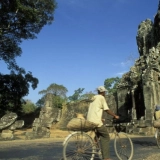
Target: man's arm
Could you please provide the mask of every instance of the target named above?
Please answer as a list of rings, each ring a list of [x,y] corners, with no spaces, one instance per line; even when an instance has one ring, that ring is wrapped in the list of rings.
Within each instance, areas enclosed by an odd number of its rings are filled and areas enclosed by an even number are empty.
[[[108,114],[112,116],[114,117],[112,118],[118,119],[120,119],[118,118],[120,117],[115,114],[110,110],[105,110],[107,113]]]

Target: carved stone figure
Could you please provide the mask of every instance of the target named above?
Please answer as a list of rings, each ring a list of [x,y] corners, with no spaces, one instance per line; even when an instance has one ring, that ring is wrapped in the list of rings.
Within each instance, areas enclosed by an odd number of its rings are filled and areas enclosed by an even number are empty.
[[[141,22],[141,23],[138,27],[137,38],[136,36],[138,48],[140,55],[140,56],[147,55],[148,53],[148,48],[150,48],[152,44],[151,41],[152,37],[152,33],[153,23],[150,19],[146,19],[146,20]]]

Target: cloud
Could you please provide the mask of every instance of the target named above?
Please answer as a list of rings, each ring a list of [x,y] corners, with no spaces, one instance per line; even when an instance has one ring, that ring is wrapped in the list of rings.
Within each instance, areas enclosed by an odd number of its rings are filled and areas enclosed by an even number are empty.
[[[127,68],[132,66],[133,64],[134,63],[130,61],[126,61],[124,62],[116,63],[112,63],[112,66],[125,68],[126,66]]]
[[[131,62],[128,61],[126,62],[115,63],[111,65],[117,68],[116,70],[120,70],[116,73],[115,72],[115,76],[121,77],[122,75],[126,73],[130,70],[131,66],[133,66],[133,64]]]
[[[124,71],[116,73],[117,76],[121,76],[126,73],[127,73],[127,71]]]
[[[122,62],[119,64],[123,67],[127,67],[133,65],[133,62],[129,60],[128,61]]]

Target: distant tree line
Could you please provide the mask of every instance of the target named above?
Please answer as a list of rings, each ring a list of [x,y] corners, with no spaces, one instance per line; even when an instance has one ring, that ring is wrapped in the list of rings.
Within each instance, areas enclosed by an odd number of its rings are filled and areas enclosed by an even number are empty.
[[[89,92],[83,93],[85,89],[86,88],[79,88],[74,91],[73,95],[72,95],[68,97],[66,95],[68,91],[67,88],[62,85],[60,85],[53,83],[46,89],[39,92],[42,96],[42,98],[37,101],[36,105],[40,107],[43,107],[45,105],[45,101],[48,94],[52,95],[52,107],[58,108],[62,108],[63,103],[71,102],[75,102],[80,101],[86,99],[90,99],[96,94],[95,91],[91,91]],[[116,78],[108,78],[104,81],[104,85],[107,90],[107,93],[110,94],[116,94],[117,88],[116,88],[119,82],[120,82],[120,78],[118,77],[114,77]]]

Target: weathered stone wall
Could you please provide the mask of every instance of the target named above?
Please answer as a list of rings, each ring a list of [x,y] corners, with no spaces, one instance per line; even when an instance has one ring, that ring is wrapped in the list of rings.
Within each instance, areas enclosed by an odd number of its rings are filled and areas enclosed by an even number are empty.
[[[86,100],[82,100],[84,101],[76,102],[75,102],[64,104],[62,108],[62,112],[60,120],[57,124],[57,128],[65,130],[67,129],[66,127],[68,123],[71,119],[76,117],[76,113],[82,113],[84,116],[85,118],[87,114],[90,101]]]
[[[86,118],[88,110],[89,105],[91,101],[89,100],[81,100],[83,101],[68,103],[64,105],[63,106],[61,117],[59,122],[56,124],[57,128],[65,130],[67,129],[66,127],[68,123],[71,119],[76,117],[76,113],[81,113],[85,116],[83,117]],[[116,98],[112,95],[108,95],[110,96],[106,96],[106,98],[108,105],[113,112],[117,113],[117,107]],[[110,118],[112,117],[107,114],[105,114],[104,113],[103,118]]]

